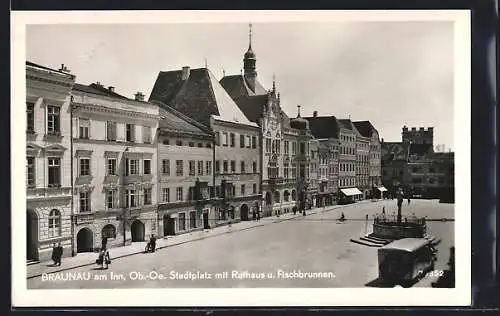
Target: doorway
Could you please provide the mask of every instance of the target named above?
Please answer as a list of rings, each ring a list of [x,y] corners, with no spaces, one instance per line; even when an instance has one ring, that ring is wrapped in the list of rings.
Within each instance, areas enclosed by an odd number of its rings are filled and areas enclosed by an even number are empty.
[[[241,220],[244,221],[248,221],[249,219],[249,209],[247,205],[246,204],[242,204],[240,208],[241,216]]]
[[[131,236],[132,242],[141,242],[145,240],[145,227],[143,223],[139,220],[136,220],[132,223],[131,228]]]
[[[203,225],[204,229],[210,229],[209,220],[209,213],[207,212],[203,212]]]
[[[82,228],[77,234],[77,251],[78,253],[83,252],[92,252],[93,250],[93,232],[88,228]]]
[[[26,227],[27,234],[26,245],[26,255],[28,261],[38,261],[38,217],[34,210],[27,210]]]
[[[165,214],[163,218],[164,232],[164,236],[171,236],[175,235],[175,219],[170,217],[170,215],[166,214]]]

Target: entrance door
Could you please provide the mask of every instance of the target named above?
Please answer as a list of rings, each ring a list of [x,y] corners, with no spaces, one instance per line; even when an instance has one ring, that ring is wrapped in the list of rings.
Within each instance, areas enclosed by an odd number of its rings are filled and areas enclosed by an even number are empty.
[[[247,205],[245,204],[243,204],[240,208],[241,216],[241,220],[244,221],[248,221],[249,219],[249,209]]]
[[[38,218],[36,214],[33,210],[27,210],[26,225],[27,236],[26,243],[26,252],[27,260],[38,260]]]
[[[82,228],[77,234],[77,252],[92,252],[93,250],[93,234],[91,230],[87,228]]]
[[[143,223],[139,220],[136,220],[132,223],[131,228],[131,236],[132,242],[140,242],[145,240],[145,227]]]
[[[170,215],[166,214],[165,214],[163,219],[164,231],[164,236],[170,236],[175,235],[175,219],[170,217]]]
[[[204,212],[203,215],[203,223],[204,229],[210,229],[209,220],[209,215],[208,217],[209,213],[208,212]]]

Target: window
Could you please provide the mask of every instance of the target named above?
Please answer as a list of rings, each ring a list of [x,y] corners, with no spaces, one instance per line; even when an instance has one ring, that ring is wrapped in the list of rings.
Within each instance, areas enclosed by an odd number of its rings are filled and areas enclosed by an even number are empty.
[[[183,146],[183,144],[181,140],[177,140],[176,142],[176,146]]]
[[[83,192],[80,192],[79,195],[80,212],[90,212],[90,193],[87,191]]]
[[[200,175],[200,176],[204,174],[204,166],[203,161],[198,161],[198,175]]]
[[[182,231],[186,230],[186,222],[185,213],[179,213],[179,230]]]
[[[198,148],[203,148],[203,143],[199,143],[197,144]]]
[[[137,207],[138,203],[138,199],[137,192],[135,189],[130,189],[126,190],[126,207]]]
[[[108,224],[104,226],[101,233],[102,233],[102,236],[107,238],[110,239],[115,239],[116,237],[116,230],[115,226],[111,224]]]
[[[224,146],[228,146],[228,134],[227,132],[223,132],[222,135],[222,145]]]
[[[146,158],[143,162],[143,174],[147,175],[151,174],[151,160],[147,159]]]
[[[169,139],[165,139],[167,138],[163,139],[162,144],[165,145],[169,145],[170,141],[169,143]]]
[[[289,154],[289,141],[286,141],[285,139],[284,144],[284,154],[287,155]]]
[[[220,161],[218,160],[216,161],[215,162],[215,173],[218,174],[220,173]]]
[[[242,184],[241,187],[240,192],[241,196],[245,196],[245,184]]]
[[[211,143],[206,143],[206,148],[212,148]]]
[[[135,140],[135,126],[132,124],[126,124],[126,141],[129,142],[134,142]]]
[[[183,189],[182,187],[178,187],[176,193],[177,193],[176,198],[177,196],[177,201],[182,201],[183,199]]]
[[[235,135],[234,133],[230,133],[230,147],[235,147]]]
[[[60,108],[55,106],[47,106],[47,133],[53,135],[58,135],[60,132]]]
[[[82,139],[88,139],[89,137],[89,132],[90,122],[88,119],[84,119],[80,118],[79,121],[79,138]]]
[[[195,174],[195,162],[194,160],[190,160],[189,163],[189,176],[194,176]]]
[[[252,165],[253,173],[257,173],[257,162],[253,161],[255,162],[252,162]]]
[[[220,146],[220,132],[215,132],[215,144],[216,146]]]
[[[266,151],[267,153],[271,152],[272,147],[272,143],[271,139],[267,138],[266,139]]]
[[[256,136],[253,136],[251,137],[252,141],[252,148],[256,148],[257,145]]]
[[[244,135],[240,135],[240,148],[244,148],[245,146],[245,137]]]
[[[183,160],[176,160],[176,175],[179,176],[183,176]]]
[[[107,209],[113,209],[116,207],[115,202],[115,197],[116,191],[114,190],[107,190],[106,193],[106,205]]]
[[[256,194],[257,192],[257,185],[255,182],[252,186],[252,190],[253,194]]]
[[[35,120],[34,115],[34,103],[27,103],[27,108],[26,112],[27,118],[27,132],[33,133],[34,131],[34,124]]]
[[[146,205],[151,205],[152,203],[152,189],[150,188],[145,188],[143,192],[143,196],[144,200],[143,204]]]
[[[131,175],[135,175],[139,174],[139,160],[135,159],[127,159],[128,163],[126,165],[126,174],[127,176]]]
[[[247,135],[246,147],[249,148],[251,147],[251,136],[249,135]]]
[[[196,228],[196,213],[195,211],[191,211],[190,214],[190,218],[189,223],[190,221],[190,227],[191,229]]]
[[[195,147],[194,144],[194,142],[189,142],[188,145],[190,147]]]
[[[211,173],[212,169],[212,162],[210,161],[206,161],[206,175],[211,175],[212,171]]]
[[[148,126],[143,126],[143,143],[150,144],[152,140],[151,139],[151,132],[152,128]]]
[[[234,172],[232,173],[236,172],[236,161],[232,160],[231,163],[231,172]]]
[[[228,171],[228,162],[229,161],[225,160],[223,162],[223,173],[227,173]]]
[[[49,238],[52,237],[57,237],[61,235],[61,215],[59,211],[60,210],[54,209],[50,211],[49,216]]]
[[[168,159],[163,159],[162,162],[162,174],[166,175],[170,175],[170,160]]]
[[[36,186],[35,171],[35,157],[28,157],[26,158],[27,164],[27,172],[26,170],[27,176],[27,186],[28,188],[32,188]]]
[[[294,142],[292,142],[292,153],[294,156],[297,152],[297,144],[294,140]]]
[[[241,173],[245,173],[245,162],[243,161],[241,161]]]
[[[170,188],[163,188],[162,193],[162,198],[163,202],[169,203],[170,201]]]
[[[60,159],[58,158],[48,158],[48,186],[51,187],[59,187],[61,183],[60,184],[61,179],[60,164]]]
[[[117,159],[115,158],[108,158],[107,161],[107,175],[116,175]]]
[[[109,141],[116,141],[116,131],[117,127],[115,122],[109,121],[107,121],[106,124],[106,139]]]

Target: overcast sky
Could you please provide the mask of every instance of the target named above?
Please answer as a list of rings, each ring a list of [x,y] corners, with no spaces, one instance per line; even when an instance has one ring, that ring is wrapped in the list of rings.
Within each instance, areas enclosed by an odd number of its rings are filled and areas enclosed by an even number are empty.
[[[444,144],[453,150],[453,22],[414,22],[260,23],[253,23],[252,47],[257,56],[258,80],[267,88],[271,88],[273,76],[275,72],[277,88],[281,95],[283,109],[291,116],[296,116],[298,104],[302,105],[301,114],[310,116],[315,109],[321,115],[333,115],[354,120],[370,120],[385,141],[400,141],[402,125],[419,127],[434,126],[434,144]],[[186,65],[196,68],[204,67],[205,59],[211,71],[220,79],[225,71],[227,75],[240,73],[243,66],[243,55],[248,47],[248,24],[211,24],[90,25],[32,25],[27,27],[27,60],[58,69],[63,62],[76,76],[78,83],[88,84],[98,81],[105,85],[115,86],[118,93],[131,97],[139,90],[149,96],[159,71],[176,70]]]

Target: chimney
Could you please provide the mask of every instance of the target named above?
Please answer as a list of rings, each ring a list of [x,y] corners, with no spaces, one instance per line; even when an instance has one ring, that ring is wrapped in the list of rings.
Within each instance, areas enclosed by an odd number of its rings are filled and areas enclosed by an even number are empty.
[[[115,87],[111,86],[109,86],[108,89],[109,91],[114,92],[115,92]]]
[[[61,64],[61,68],[58,70],[61,72],[68,73],[69,75],[70,71],[64,64]]]
[[[141,93],[143,92],[137,92],[135,95],[135,100],[138,101],[144,101],[144,94]]]
[[[318,111],[313,111],[313,117],[317,117],[318,115]]]
[[[102,87],[102,84],[98,81],[94,84],[100,87]]]
[[[190,72],[190,68],[189,66],[186,66],[182,67],[182,80],[187,80],[189,78]]]

